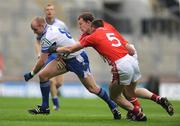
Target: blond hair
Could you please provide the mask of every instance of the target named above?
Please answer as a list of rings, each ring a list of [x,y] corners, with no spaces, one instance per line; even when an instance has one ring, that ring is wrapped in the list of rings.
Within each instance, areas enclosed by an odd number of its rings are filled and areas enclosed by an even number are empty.
[[[46,10],[46,8],[52,6],[54,8],[55,8],[53,4],[49,3],[44,7],[44,10]]]
[[[41,25],[43,25],[43,27],[46,23],[45,19],[43,18],[45,17],[38,16],[36,17],[34,17],[31,22],[31,28],[32,28],[34,24]]]

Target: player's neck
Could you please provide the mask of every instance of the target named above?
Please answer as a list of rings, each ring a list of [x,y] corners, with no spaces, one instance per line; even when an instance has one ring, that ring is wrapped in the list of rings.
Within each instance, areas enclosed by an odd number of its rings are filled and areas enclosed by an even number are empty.
[[[56,18],[46,18],[46,20],[47,24],[51,24],[49,25],[53,24],[53,23],[55,19]]]

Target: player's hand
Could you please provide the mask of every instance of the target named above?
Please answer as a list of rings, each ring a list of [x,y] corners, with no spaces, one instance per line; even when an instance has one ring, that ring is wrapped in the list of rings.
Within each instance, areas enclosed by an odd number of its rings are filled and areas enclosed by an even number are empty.
[[[56,44],[57,43],[53,43],[48,49],[48,53],[57,53],[56,49],[58,48]]]
[[[24,73],[24,77],[25,81],[27,81],[31,79],[32,77],[33,79],[34,74],[33,76],[32,72],[30,72],[25,74]]]

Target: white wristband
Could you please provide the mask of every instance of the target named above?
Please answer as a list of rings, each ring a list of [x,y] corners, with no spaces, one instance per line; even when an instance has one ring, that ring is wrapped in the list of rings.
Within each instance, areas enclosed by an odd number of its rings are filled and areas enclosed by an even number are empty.
[[[35,75],[33,71],[31,71],[31,75],[34,76]]]

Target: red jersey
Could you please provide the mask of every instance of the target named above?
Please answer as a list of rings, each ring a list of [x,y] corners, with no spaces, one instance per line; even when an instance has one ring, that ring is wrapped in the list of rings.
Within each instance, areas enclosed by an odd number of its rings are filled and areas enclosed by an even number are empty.
[[[111,61],[112,63],[128,54],[128,51],[125,46],[127,43],[127,41],[114,29],[116,28],[109,28],[111,27],[105,28],[106,26],[105,27],[101,27],[96,29],[92,34],[86,36],[80,40],[80,44],[85,47],[90,46],[94,48],[103,56],[107,59]]]
[[[110,24],[104,21],[103,22],[104,28],[111,30],[117,34],[120,34],[121,38],[121,41],[125,41],[128,42],[128,41],[124,39],[120,33]]]
[[[83,33],[83,35],[82,33],[79,39],[80,42],[84,37],[85,37],[90,34],[87,33]]]
[[[104,28],[111,30],[114,32],[121,34],[112,26],[112,25],[104,21],[103,22]],[[85,33],[81,34],[79,41],[80,40],[81,40],[88,35],[90,35],[88,33]],[[122,36],[122,39],[124,39],[123,41],[126,41]]]

